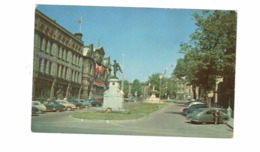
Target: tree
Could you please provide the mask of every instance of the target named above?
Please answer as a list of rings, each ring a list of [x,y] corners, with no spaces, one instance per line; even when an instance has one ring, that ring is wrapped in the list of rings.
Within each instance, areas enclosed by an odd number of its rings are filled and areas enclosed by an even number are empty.
[[[227,96],[230,96],[233,100],[234,92],[235,68],[236,39],[236,29],[237,23],[236,16],[236,12],[232,11],[220,11],[205,11],[201,14],[193,14],[196,21],[197,28],[195,32],[190,35],[190,41],[186,43],[181,43],[180,48],[180,52],[185,54],[184,59],[179,59],[176,67],[173,72],[174,76],[179,77],[184,75],[189,83],[194,86],[198,86],[202,88],[206,91],[210,90],[214,90],[216,77],[222,76],[225,82],[222,84],[229,84],[224,87],[227,92],[229,92]]]
[[[124,85],[123,90],[125,99],[126,98],[128,98],[129,88],[129,81],[128,80],[124,80]]]
[[[158,73],[155,73],[150,76],[149,77],[148,83],[149,82],[150,84],[151,89],[150,87],[150,89],[151,91],[154,85],[155,91],[156,89],[158,93],[159,93],[161,89],[161,97],[164,98],[176,96],[176,84],[175,86],[172,78],[162,77],[161,82],[161,87],[160,84],[160,75],[162,74]],[[159,94],[158,95],[159,97]]]
[[[142,87],[140,81],[137,79],[136,78],[133,82],[131,90],[132,95],[135,95],[136,92],[138,97],[140,97],[142,94]]]

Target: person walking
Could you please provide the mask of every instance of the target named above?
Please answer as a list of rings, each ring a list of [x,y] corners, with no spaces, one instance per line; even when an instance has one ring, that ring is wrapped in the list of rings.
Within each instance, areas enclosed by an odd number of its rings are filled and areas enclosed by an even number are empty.
[[[215,125],[218,125],[219,123],[219,116],[220,118],[219,110],[217,109],[214,114],[214,119]]]

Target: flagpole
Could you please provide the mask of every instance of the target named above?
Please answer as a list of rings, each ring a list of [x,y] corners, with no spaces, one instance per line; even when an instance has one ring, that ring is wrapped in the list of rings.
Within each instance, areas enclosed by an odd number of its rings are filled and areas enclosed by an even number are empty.
[[[81,23],[80,21],[80,34],[81,32],[81,28],[82,20],[82,16],[80,19]]]

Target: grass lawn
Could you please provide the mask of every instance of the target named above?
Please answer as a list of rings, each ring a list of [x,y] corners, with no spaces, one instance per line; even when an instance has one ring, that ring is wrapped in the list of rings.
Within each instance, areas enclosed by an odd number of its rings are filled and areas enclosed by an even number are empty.
[[[118,112],[106,113],[103,111],[97,111],[85,112],[74,114],[73,113],[72,117],[81,119],[98,120],[122,120],[137,119],[145,116],[162,108],[166,105],[164,104],[158,104],[140,103],[134,103],[130,102],[132,103],[125,103],[125,109],[130,111],[130,113],[120,113]]]

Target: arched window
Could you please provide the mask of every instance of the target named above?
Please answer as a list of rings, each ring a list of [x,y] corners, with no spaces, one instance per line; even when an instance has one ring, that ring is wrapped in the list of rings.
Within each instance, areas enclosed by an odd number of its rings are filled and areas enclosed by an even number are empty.
[[[45,64],[44,66],[45,62],[44,59],[41,59],[40,62],[40,72],[43,73],[44,73],[44,68]]]
[[[67,55],[66,60],[68,63],[70,61],[71,53],[70,51],[67,51]]]
[[[66,74],[67,70],[66,67],[63,67],[63,71],[62,78],[65,79],[66,79]]]
[[[62,47],[60,47],[59,51],[58,58],[62,59],[63,51]]]
[[[63,60],[66,61],[67,53],[67,52],[64,48],[63,53]]]
[[[49,61],[47,60],[45,64],[46,64],[45,67],[45,74],[49,74]]]
[[[51,51],[51,55],[55,55],[57,51],[58,48],[56,43],[53,43],[52,46]]]
[[[74,70],[72,70],[71,77],[71,81],[74,81]]]
[[[58,77],[61,77],[62,71],[62,66],[60,64],[58,67]]]
[[[50,63],[50,75],[54,76],[54,72],[55,66],[51,61]]]
[[[66,75],[66,80],[68,80],[69,82],[70,78],[70,70],[71,69],[67,68]]]
[[[49,40],[47,43],[46,53],[49,54],[51,50],[51,42]]]
[[[34,39],[34,47],[39,48],[40,50],[41,46],[41,36],[40,38],[39,34],[36,33]]]
[[[41,45],[41,51],[45,51],[46,47],[46,41],[43,37]]]

